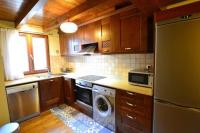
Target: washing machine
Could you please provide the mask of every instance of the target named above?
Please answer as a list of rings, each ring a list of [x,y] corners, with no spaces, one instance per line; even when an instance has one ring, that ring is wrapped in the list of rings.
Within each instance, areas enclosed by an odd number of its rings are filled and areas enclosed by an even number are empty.
[[[97,85],[94,85],[92,90],[93,94],[93,119],[101,125],[115,132],[115,93],[116,93],[114,89],[112,89]]]

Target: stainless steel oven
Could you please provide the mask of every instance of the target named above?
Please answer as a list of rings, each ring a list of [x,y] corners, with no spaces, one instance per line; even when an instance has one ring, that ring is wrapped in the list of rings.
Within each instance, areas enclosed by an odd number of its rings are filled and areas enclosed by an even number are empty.
[[[93,87],[92,83],[82,80],[76,80],[75,89],[76,102],[80,103],[81,104],[90,108],[92,108],[93,102],[92,97],[93,99],[92,94],[92,87]]]

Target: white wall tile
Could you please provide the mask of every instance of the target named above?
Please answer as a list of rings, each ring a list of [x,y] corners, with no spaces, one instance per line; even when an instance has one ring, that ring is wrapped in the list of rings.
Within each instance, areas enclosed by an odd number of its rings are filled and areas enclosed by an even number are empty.
[[[111,75],[121,76],[123,77],[127,77],[127,74],[129,70],[138,69],[144,69],[146,65],[151,64],[149,65],[153,65],[153,54],[118,54],[114,55],[103,55],[83,56],[69,56],[64,58],[64,60],[67,62],[62,64],[67,64],[66,67],[72,67],[75,72],[81,72],[85,71],[92,74]]]

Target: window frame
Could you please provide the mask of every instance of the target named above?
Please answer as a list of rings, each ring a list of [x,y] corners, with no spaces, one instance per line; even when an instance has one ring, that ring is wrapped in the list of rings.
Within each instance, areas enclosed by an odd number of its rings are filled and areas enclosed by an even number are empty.
[[[49,48],[48,35],[35,34],[31,33],[20,32],[19,35],[20,36],[25,36],[27,44],[28,58],[29,67],[29,71],[25,71],[24,74],[27,75],[33,74],[44,73],[48,72],[49,69],[50,71],[50,59]],[[32,41],[32,37],[35,37],[44,38],[46,43],[46,57],[47,65],[47,69],[35,70],[34,67],[34,61],[33,52]]]

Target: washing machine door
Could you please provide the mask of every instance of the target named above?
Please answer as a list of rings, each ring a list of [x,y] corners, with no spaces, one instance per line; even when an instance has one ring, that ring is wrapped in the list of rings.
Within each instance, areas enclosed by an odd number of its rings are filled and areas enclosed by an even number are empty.
[[[97,95],[94,100],[94,105],[96,110],[99,115],[103,117],[107,117],[111,115],[112,111],[112,107],[109,101],[105,96],[101,95]]]

